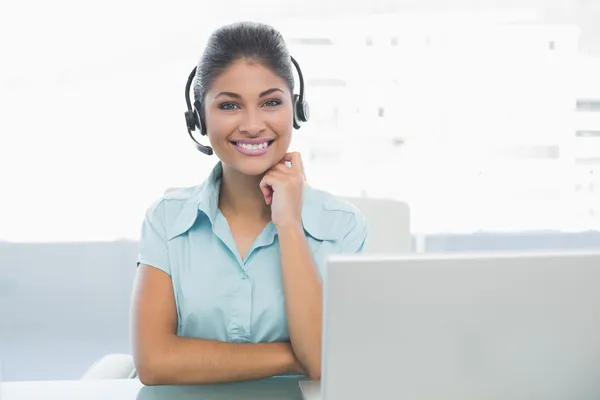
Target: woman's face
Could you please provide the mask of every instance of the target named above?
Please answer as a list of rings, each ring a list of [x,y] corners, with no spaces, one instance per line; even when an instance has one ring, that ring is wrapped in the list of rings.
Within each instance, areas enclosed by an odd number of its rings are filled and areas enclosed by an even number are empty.
[[[261,175],[281,160],[287,152],[291,141],[293,115],[292,96],[284,79],[267,68],[261,63],[246,59],[239,59],[226,68],[217,78],[206,95],[204,103],[205,111],[205,122],[208,136],[215,153],[225,166],[235,169],[247,175]]]

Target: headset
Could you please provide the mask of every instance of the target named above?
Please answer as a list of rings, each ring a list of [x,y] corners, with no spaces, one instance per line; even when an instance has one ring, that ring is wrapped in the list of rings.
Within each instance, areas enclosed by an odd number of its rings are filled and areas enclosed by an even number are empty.
[[[190,74],[187,81],[185,89],[185,97],[187,108],[185,113],[185,117],[188,133],[194,143],[199,151],[207,155],[213,155],[213,148],[200,144],[194,137],[192,133],[197,127],[203,136],[207,134],[206,130],[205,123],[201,116],[202,111],[200,101],[196,98],[192,107],[190,99],[190,89],[196,74],[197,68],[195,67]],[[298,130],[303,123],[308,121],[310,114],[310,110],[304,94],[304,82],[302,73],[299,65],[295,59],[290,56],[291,60],[297,71],[299,82],[299,94],[293,94],[293,127]]]

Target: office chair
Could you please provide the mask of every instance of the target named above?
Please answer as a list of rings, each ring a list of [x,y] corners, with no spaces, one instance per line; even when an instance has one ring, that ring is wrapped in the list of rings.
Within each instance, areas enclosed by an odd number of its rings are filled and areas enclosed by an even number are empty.
[[[413,248],[410,221],[410,210],[408,204],[403,202],[391,199],[370,198],[362,197],[343,197],[343,199],[354,205],[364,216],[367,221],[368,227],[368,236],[364,251],[367,253],[403,253],[412,252]]]

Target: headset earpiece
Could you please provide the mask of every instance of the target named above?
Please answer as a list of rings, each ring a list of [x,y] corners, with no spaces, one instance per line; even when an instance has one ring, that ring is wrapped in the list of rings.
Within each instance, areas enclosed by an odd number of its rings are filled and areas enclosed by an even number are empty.
[[[203,109],[201,104],[198,100],[194,100],[194,107],[195,125],[200,131],[201,135],[205,136],[207,133],[205,125],[204,120],[202,117],[202,113]]]
[[[308,103],[305,101],[301,100],[299,95],[295,94],[293,97],[293,103],[294,113],[293,124],[295,129],[299,129],[303,122],[307,122],[309,118],[310,114]]]
[[[304,95],[304,81],[302,73],[299,65],[295,59],[291,56],[291,60],[297,71],[299,82],[299,94],[293,94],[293,109],[294,113],[293,120],[293,126],[295,129],[299,129],[303,122],[307,122],[310,116],[310,110],[307,102]]]
[[[197,117],[195,111],[186,111],[185,114],[186,123],[188,131],[192,131],[196,129],[197,123]]]
[[[186,111],[185,114],[186,122],[188,130],[192,131],[198,129],[202,135],[206,135],[206,130],[204,126],[204,123],[199,114],[196,103],[194,104],[195,108],[191,111]]]
[[[302,121],[300,121],[299,116],[298,107],[299,109],[299,97],[297,94],[293,94],[293,128],[295,129],[299,129]]]

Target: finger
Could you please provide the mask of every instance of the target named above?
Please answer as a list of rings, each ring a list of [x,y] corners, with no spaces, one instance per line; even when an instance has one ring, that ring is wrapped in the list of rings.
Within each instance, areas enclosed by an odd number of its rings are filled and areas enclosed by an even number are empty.
[[[266,203],[268,205],[270,205],[272,201],[273,190],[270,181],[270,179],[265,175],[261,181],[259,185]]]
[[[273,191],[271,187],[269,186],[262,186],[261,189],[265,202],[269,206],[272,202],[273,195]]]
[[[266,204],[271,204],[273,195],[274,189],[278,182],[282,180],[282,173],[271,170],[264,176],[259,185],[265,199]]]
[[[272,167],[270,170],[270,171],[284,174],[288,174],[293,171],[291,169],[291,168],[286,165],[287,162],[280,162]]]
[[[288,168],[289,169],[291,169],[291,163],[290,161],[286,159],[287,153],[286,156],[279,161],[276,165],[282,165]]]
[[[300,153],[298,152],[290,152],[292,153],[288,153],[284,156],[284,160],[290,162],[291,164],[291,169],[301,173],[304,175],[304,169]]]
[[[263,189],[263,194],[265,202],[267,205],[271,205],[272,204],[273,196],[273,192],[271,188],[270,187],[266,187],[268,188]]]

